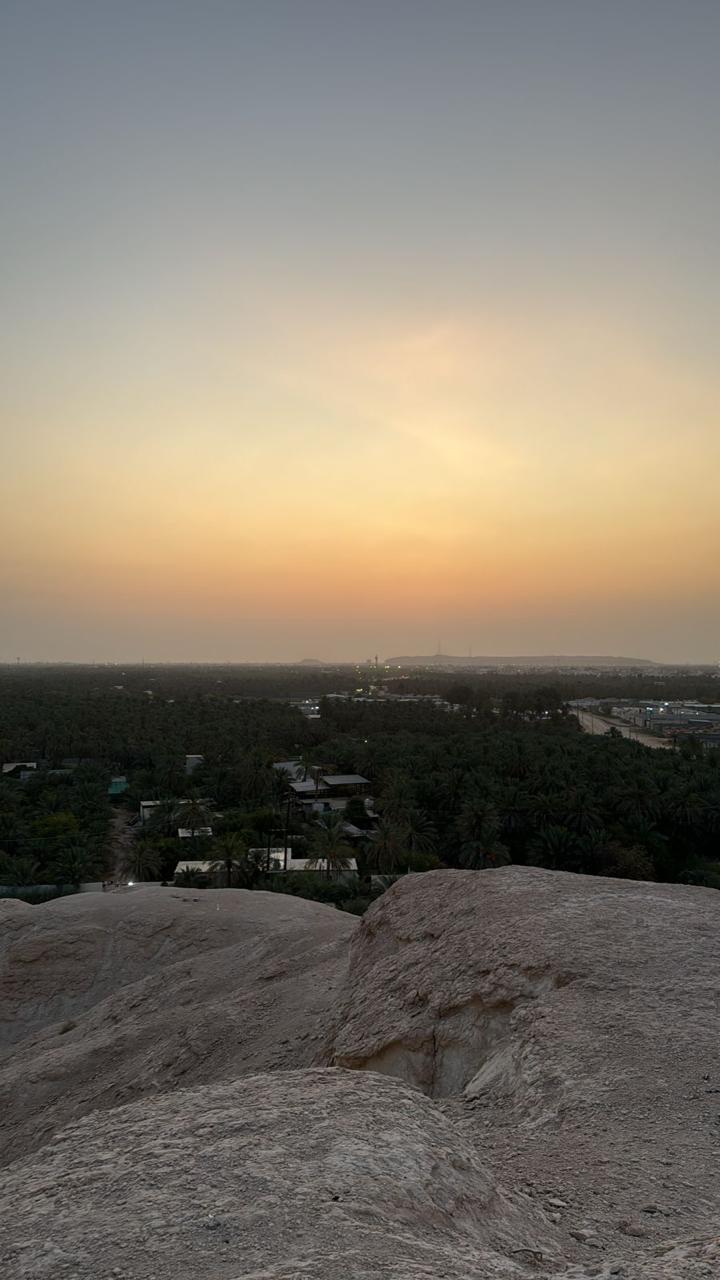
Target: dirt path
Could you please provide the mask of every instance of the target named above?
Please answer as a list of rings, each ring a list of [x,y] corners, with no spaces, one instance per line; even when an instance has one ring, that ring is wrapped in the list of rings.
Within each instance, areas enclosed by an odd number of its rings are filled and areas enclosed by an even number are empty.
[[[126,860],[134,837],[132,823],[135,815],[123,807],[113,811],[110,829],[110,849],[109,864],[111,868],[111,877],[117,882],[123,880],[126,874],[124,870]]]

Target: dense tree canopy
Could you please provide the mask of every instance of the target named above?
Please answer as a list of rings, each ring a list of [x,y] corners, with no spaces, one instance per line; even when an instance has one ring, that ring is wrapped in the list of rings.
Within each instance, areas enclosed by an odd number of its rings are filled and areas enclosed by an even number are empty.
[[[402,689],[446,694],[455,711],[431,703],[347,702],[322,696],[371,686],[375,673],[263,668],[8,668],[0,669],[0,754],[4,761],[36,761],[37,775],[23,782],[7,775],[0,783],[0,883],[74,883],[113,872],[109,777],[124,773],[130,787],[114,804],[116,814],[134,815],[142,798],[163,801],[132,846],[127,863],[138,879],[171,874],[178,857],[205,856],[221,863],[234,883],[256,881],[239,851],[282,843],[286,833],[298,852],[311,856],[339,835],[304,820],[287,804],[287,782],[271,765],[276,759],[300,758],[309,777],[316,771],[359,772],[370,779],[376,817],[369,820],[356,800],[347,814],[357,831],[353,848],[362,872],[391,874],[440,864],[480,868],[512,861],[587,873],[720,885],[720,752],[687,746],[677,751],[654,751],[622,738],[586,736],[565,709],[566,698],[587,691],[556,677],[494,674],[465,681],[422,672],[402,677]],[[655,678],[604,676],[609,697],[634,696],[635,685]],[[214,840],[190,839],[178,852],[177,828],[211,825]],[[321,697],[321,719],[308,719],[289,699]],[[188,778],[185,755],[202,754],[206,762]],[[714,697],[695,677],[688,677],[696,694]]]

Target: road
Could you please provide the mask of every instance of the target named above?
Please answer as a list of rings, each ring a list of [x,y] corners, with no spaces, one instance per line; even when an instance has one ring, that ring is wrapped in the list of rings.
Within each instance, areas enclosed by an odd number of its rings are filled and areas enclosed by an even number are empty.
[[[611,727],[617,729],[624,737],[629,738],[653,749],[672,749],[672,744],[669,740],[661,738],[634,726],[619,721],[615,721],[588,711],[576,710],[576,714],[583,730],[592,734],[606,734]]]

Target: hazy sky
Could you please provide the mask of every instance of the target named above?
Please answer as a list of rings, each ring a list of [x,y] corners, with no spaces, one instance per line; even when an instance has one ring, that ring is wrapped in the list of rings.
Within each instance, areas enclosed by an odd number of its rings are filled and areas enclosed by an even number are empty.
[[[0,472],[0,659],[277,659],[444,651],[617,653],[699,661],[720,659],[720,3],[715,0],[2,0],[0,90],[2,201],[2,466]]]

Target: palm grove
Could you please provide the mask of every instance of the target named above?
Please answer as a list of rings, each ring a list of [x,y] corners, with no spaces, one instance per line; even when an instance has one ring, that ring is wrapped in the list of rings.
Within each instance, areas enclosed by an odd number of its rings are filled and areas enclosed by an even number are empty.
[[[621,738],[584,736],[564,708],[570,691],[529,678],[476,680],[470,689],[448,689],[448,697],[460,700],[461,710],[452,713],[427,705],[322,700],[320,719],[309,721],[286,699],[354,688],[357,673],[227,668],[78,668],[3,669],[0,673],[0,752],[4,761],[35,760],[39,768],[25,782],[5,776],[0,784],[0,885],[70,885],[111,875],[118,867],[135,879],[170,879],[181,855],[215,863],[220,883],[306,893],[361,911],[370,899],[369,876],[375,872],[388,876],[444,865],[479,869],[514,862],[602,875],[720,885],[720,751],[697,751],[692,744],[673,752],[652,751]],[[315,770],[362,774],[370,779],[376,817],[369,817],[361,800],[352,801],[343,819],[331,814],[307,822],[288,802],[287,782],[271,763],[295,757],[308,776]],[[268,876],[264,850],[286,841],[324,871],[325,875]],[[160,801],[143,830],[127,828],[142,798]],[[107,782],[114,773],[125,773],[130,787],[119,801],[110,802]],[[197,830],[212,824],[213,836],[178,842],[177,827]],[[183,768],[186,753],[202,753],[206,762],[189,780]],[[354,855],[361,880],[351,889],[341,874]],[[346,820],[356,832],[351,848]]]

